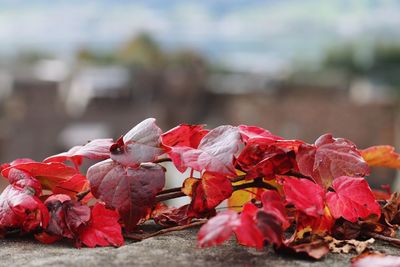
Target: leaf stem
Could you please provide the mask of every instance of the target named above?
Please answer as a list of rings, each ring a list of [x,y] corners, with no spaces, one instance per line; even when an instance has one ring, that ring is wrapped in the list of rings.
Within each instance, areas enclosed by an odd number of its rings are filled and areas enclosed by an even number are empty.
[[[159,158],[161,159],[157,159],[152,162],[155,163],[159,163],[165,162],[169,162],[173,161],[169,158]]]
[[[77,201],[81,201],[85,196],[91,192],[90,189],[87,189],[87,190],[80,192],[76,194],[77,200]]]

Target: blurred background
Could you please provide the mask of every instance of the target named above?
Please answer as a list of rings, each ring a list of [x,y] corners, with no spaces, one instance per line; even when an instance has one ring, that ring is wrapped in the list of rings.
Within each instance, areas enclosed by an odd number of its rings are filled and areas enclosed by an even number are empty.
[[[348,138],[362,148],[378,144],[387,144],[399,147],[400,133],[400,1],[356,0],[351,1],[239,0],[201,1],[181,0],[157,0],[135,1],[120,0],[94,1],[61,0],[57,1],[43,0],[38,1],[0,0],[0,162],[7,162],[16,158],[27,157],[39,160],[95,138],[108,137],[117,138],[146,117],[155,117],[164,131],[181,123],[206,123],[210,128],[223,124],[245,124],[261,126],[280,136],[314,142],[322,133],[331,132],[335,136]],[[379,170],[370,178],[374,186],[393,182],[396,172]]]

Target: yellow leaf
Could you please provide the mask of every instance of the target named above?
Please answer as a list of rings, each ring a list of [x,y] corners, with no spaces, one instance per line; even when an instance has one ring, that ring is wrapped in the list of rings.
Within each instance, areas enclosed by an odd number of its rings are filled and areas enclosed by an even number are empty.
[[[394,147],[386,145],[383,145],[379,146],[373,146],[368,148],[361,151],[362,156],[369,166],[377,166],[400,169],[400,154],[396,153]]]

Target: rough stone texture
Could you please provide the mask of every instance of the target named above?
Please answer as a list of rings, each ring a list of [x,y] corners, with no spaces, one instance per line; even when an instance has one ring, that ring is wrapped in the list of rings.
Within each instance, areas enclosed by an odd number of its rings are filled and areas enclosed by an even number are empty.
[[[218,247],[203,249],[196,248],[196,237],[197,229],[190,229],[151,238],[140,242],[128,242],[125,246],[118,248],[100,248],[90,249],[86,248],[76,249],[66,242],[50,245],[43,245],[31,239],[10,239],[0,240],[0,266],[155,266],[159,267],[166,266],[210,266],[214,267],[223,266],[315,266],[321,267],[348,266],[350,258],[355,254],[345,255],[330,254],[321,261],[311,261],[277,255],[271,250],[258,251],[240,246],[233,240]],[[378,242],[373,246],[379,250],[394,255],[400,255],[400,249],[391,247]]]

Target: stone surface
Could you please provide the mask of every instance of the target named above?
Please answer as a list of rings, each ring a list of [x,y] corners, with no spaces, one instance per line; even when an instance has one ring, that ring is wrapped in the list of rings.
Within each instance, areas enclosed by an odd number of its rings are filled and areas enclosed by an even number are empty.
[[[196,248],[196,234],[198,229],[189,229],[147,239],[141,242],[128,242],[125,246],[118,248],[99,248],[91,249],[87,248],[77,249],[67,242],[50,245],[43,245],[32,239],[8,239],[0,240],[0,266],[161,266],[211,266],[215,267],[222,266],[232,267],[237,266],[308,266],[323,267],[348,266],[350,258],[355,254],[345,255],[330,254],[321,261],[311,261],[277,255],[271,250],[258,251],[240,246],[233,240],[218,247],[203,249]],[[400,249],[391,247],[378,242],[373,246],[379,250],[394,255],[400,255]]]

